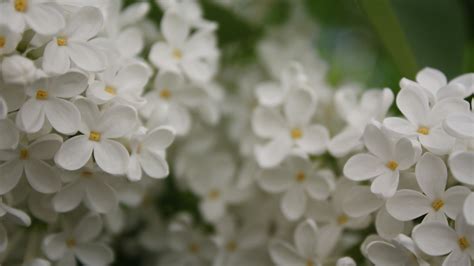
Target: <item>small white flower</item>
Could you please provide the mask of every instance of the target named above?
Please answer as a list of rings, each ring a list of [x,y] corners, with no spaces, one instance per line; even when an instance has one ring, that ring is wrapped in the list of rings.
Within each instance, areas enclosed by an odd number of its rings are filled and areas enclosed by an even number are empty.
[[[45,71],[53,73],[60,74],[67,72],[71,67],[71,60],[78,67],[87,71],[100,71],[105,69],[106,65],[106,58],[104,54],[89,41],[94,38],[102,28],[103,20],[103,16],[99,9],[92,7],[83,7],[70,18],[65,28],[63,29],[46,45],[43,56],[43,62],[42,66]]]
[[[104,244],[95,242],[95,240],[102,230],[102,223],[100,216],[91,214],[82,218],[74,229],[70,232],[65,231],[60,233],[53,234],[46,236],[43,242],[43,250],[49,259],[54,261],[58,261],[58,265],[69,265],[73,266],[77,265],[75,257],[85,265],[108,265],[114,260],[113,252],[109,247]]]
[[[52,159],[62,143],[62,138],[54,134],[50,134],[42,137],[27,146],[20,144],[15,150],[2,150],[0,154],[0,161],[6,161],[0,165],[0,194],[4,194],[12,190],[18,183],[24,172],[30,185],[37,191],[43,193],[52,193],[58,191],[61,186],[59,175],[46,161]]]
[[[166,11],[161,22],[161,31],[165,38],[166,42],[161,41],[154,44],[151,49],[149,56],[150,61],[159,68],[166,71],[170,71],[178,73],[183,73],[188,77],[193,80],[204,82],[209,81],[214,74],[216,69],[216,60],[218,56],[217,50],[215,47],[215,39],[212,33],[203,30],[195,32],[191,34],[190,26],[179,16],[173,11]]]
[[[350,257],[341,257],[343,258],[339,258],[336,263],[336,266],[355,266],[357,265],[354,260]]]
[[[366,147],[370,153],[362,153],[352,156],[345,165],[343,171],[345,176],[350,179],[356,181],[368,180],[374,178],[371,186],[371,190],[374,194],[378,194],[387,198],[393,196],[397,190],[399,181],[399,171],[408,169],[415,163],[416,157],[415,150],[410,140],[402,138],[395,142],[391,139],[380,129],[376,125],[368,124],[364,133],[364,142]]]
[[[1,69],[3,80],[7,83],[21,84],[24,85],[34,81],[37,77],[37,69],[33,61],[20,55],[10,55],[12,56],[5,57],[2,62]]]
[[[54,129],[59,132],[68,135],[74,134],[78,129],[80,121],[80,115],[79,111],[74,104],[67,100],[80,94],[87,88],[87,77],[79,72],[71,72],[53,78],[39,79],[26,88],[26,93],[29,98],[23,105],[17,115],[18,126],[29,133],[38,132],[43,126],[46,118]]]
[[[65,25],[65,21],[64,17],[54,3],[46,3],[49,1],[31,0],[9,0],[6,2],[0,4],[0,24],[7,24],[11,30],[21,33],[25,30],[27,26],[31,27],[37,33],[45,35],[50,35],[56,33]]]
[[[131,153],[127,174],[128,178],[132,181],[140,180],[142,176],[142,169],[149,176],[153,178],[161,178],[166,177],[169,173],[169,166],[165,159],[165,150],[170,146],[174,139],[174,130],[166,127],[159,127],[146,133],[144,132],[139,132],[133,136],[130,141]]]
[[[306,210],[307,202],[307,197],[319,200],[324,200],[328,198],[334,185],[334,178],[332,172],[328,170],[316,170],[313,164],[306,159],[295,156],[289,158],[278,167],[262,170],[257,180],[261,188],[266,191],[272,193],[284,193],[280,206],[283,213],[289,220],[295,220],[300,218]]]
[[[400,265],[398,266],[406,265],[410,265],[429,266],[429,263],[424,260],[422,253],[415,244],[412,239],[405,235],[401,234],[394,239],[389,241],[383,240],[376,240],[369,243],[366,248],[367,256],[370,260],[373,263],[377,266],[390,265]]]
[[[459,81],[453,80],[448,85],[446,76],[440,71],[432,68],[426,67],[417,73],[416,78],[416,83],[412,81],[405,78],[401,80],[400,85],[402,88],[412,86],[417,88],[424,92],[429,98],[431,103],[435,103],[447,98],[455,98],[462,99],[466,97],[466,88],[459,83]]]
[[[435,222],[429,222],[418,225],[414,228],[412,233],[413,239],[417,245],[422,251],[431,256],[440,256],[449,254],[444,260],[443,265],[471,266],[471,262],[474,258],[474,226],[466,224],[465,218],[461,215],[456,218],[455,228],[454,230],[446,224]]]
[[[101,111],[95,104],[88,100],[82,98],[75,101],[75,104],[78,108],[81,114],[82,120],[80,124],[79,130],[82,134],[73,137],[65,141],[54,158],[56,163],[63,168],[67,170],[76,170],[85,165],[94,152],[94,158],[100,168],[108,173],[117,175],[125,173],[128,165],[129,155],[125,147],[117,141],[112,139],[123,137],[133,130],[137,122],[137,116],[136,112],[133,108],[122,105],[117,105],[111,106]]]
[[[293,90],[289,94],[284,103],[284,117],[277,110],[264,107],[258,107],[254,112],[252,119],[252,126],[256,135],[268,141],[263,145],[257,145],[255,148],[255,154],[257,161],[261,167],[267,168],[276,166],[286,158],[292,152],[315,155],[321,154],[325,151],[329,136],[328,130],[324,126],[317,124],[313,124],[311,120],[316,108],[315,100],[310,92],[305,90]]]
[[[445,191],[447,180],[447,169],[443,161],[438,157],[430,153],[425,153],[416,166],[416,177],[419,186],[424,194],[414,190],[404,189],[397,191],[394,196],[387,201],[387,209],[390,214],[397,219],[403,221],[409,221],[426,214],[423,222],[435,221],[447,224],[447,216],[453,220],[460,213],[464,200],[470,191],[467,187],[459,186],[451,187]]]

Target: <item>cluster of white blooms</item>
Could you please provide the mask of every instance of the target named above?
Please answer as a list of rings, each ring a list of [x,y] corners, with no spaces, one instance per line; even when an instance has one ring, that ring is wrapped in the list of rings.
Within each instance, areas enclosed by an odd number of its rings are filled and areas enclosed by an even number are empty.
[[[326,80],[327,66],[313,50],[318,31],[301,9],[295,8],[288,21],[266,33],[257,44],[257,62],[219,65],[220,51],[217,44],[217,23],[204,19],[198,0],[158,0],[154,3],[137,2],[125,7],[117,0],[82,1],[78,0],[0,0],[0,264],[41,266],[56,265],[109,265],[125,257],[133,257],[144,265],[287,266],[351,266],[364,259],[376,265],[448,265],[471,266],[474,257],[474,101],[474,73],[465,74],[450,81],[437,69],[424,68],[416,76],[416,81],[402,79],[397,97],[389,88],[364,90],[355,83],[332,89]],[[161,18],[147,19],[152,3],[164,11]],[[391,116],[391,106],[396,106],[403,116]]]

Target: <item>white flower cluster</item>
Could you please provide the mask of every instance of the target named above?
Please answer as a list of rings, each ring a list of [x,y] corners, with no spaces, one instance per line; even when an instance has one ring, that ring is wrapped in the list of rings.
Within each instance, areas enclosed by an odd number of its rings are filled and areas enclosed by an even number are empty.
[[[219,25],[204,19],[199,2],[194,0],[157,0],[163,14],[158,26],[146,18],[150,8],[149,2],[138,2],[125,7],[115,0],[86,1],[72,0],[7,0],[0,3],[0,264],[37,266],[58,265],[109,265],[123,257],[134,257],[145,265],[286,266],[353,265],[364,258],[376,265],[450,265],[471,266],[474,258],[474,103],[466,100],[474,94],[474,73],[465,74],[450,81],[438,70],[426,67],[417,74],[415,81],[402,78],[396,98],[389,88],[363,90],[356,83],[333,89],[326,82],[327,66],[314,52],[315,28],[300,9],[295,9],[289,21],[266,34],[256,48],[259,61],[251,63],[219,65],[216,31]],[[394,100],[403,117],[387,116]]]

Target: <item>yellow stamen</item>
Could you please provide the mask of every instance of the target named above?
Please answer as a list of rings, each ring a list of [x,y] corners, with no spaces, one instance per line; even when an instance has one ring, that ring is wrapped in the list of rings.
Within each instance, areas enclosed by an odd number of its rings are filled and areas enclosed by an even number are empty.
[[[94,174],[90,171],[86,170],[82,172],[81,175],[83,177],[87,177],[87,178],[92,176]]]
[[[215,200],[219,198],[220,196],[220,191],[216,189],[212,189],[214,190],[209,191],[208,196],[211,200]]]
[[[28,150],[23,148],[23,149],[20,150],[20,154],[19,157],[21,160],[25,160],[28,159],[29,155],[29,154]]]
[[[226,246],[227,251],[232,252],[236,251],[237,247],[237,243],[234,241],[229,241]]]
[[[14,3],[14,9],[18,12],[25,12],[27,10],[28,6],[28,0],[15,0]]]
[[[60,46],[66,46],[68,42],[66,37],[57,37],[57,45]]]
[[[169,99],[171,96],[171,91],[169,89],[165,88],[161,90],[159,94],[160,98],[165,99]]]
[[[48,92],[42,89],[38,89],[36,92],[36,99],[39,100],[46,100],[48,97]]]
[[[431,205],[432,207],[435,211],[439,211],[444,205],[444,204],[443,200],[439,199],[437,199],[433,201]]]
[[[106,92],[112,95],[116,95],[117,94],[116,89],[115,87],[111,86],[106,86],[104,89]]]
[[[386,163],[386,167],[393,171],[397,169],[399,165],[396,161],[392,160],[390,160],[390,161]]]
[[[302,137],[303,133],[299,128],[295,128],[291,130],[291,137],[296,140],[296,139],[300,139]]]
[[[200,249],[199,245],[198,245],[195,243],[191,243],[188,248],[189,248],[189,251],[194,254],[198,253]]]
[[[179,60],[180,59],[182,58],[182,54],[181,50],[176,48],[176,49],[173,50],[172,54],[174,58]]]
[[[308,259],[306,265],[307,266],[314,266],[314,264],[312,260],[310,259]]]
[[[0,48],[3,48],[5,46],[6,42],[6,38],[4,36],[0,36]]]
[[[470,247],[470,244],[466,237],[462,236],[464,237],[460,237],[458,240],[459,248],[460,246],[461,250],[464,250]]]
[[[76,246],[77,243],[75,239],[71,238],[71,239],[66,240],[66,245],[68,248],[72,248]]]
[[[101,137],[101,133],[95,131],[91,131],[89,135],[89,140],[95,141],[99,142],[97,141],[100,141]]]
[[[303,182],[305,179],[305,173],[303,171],[299,171],[295,176],[296,181],[299,182]]]
[[[340,214],[342,215],[339,215],[337,219],[337,223],[340,225],[343,225],[347,223],[349,219],[350,218],[346,215],[344,214]]]
[[[419,127],[417,131],[417,132],[423,135],[428,135],[430,132],[429,128],[425,127],[421,126],[423,127]]]

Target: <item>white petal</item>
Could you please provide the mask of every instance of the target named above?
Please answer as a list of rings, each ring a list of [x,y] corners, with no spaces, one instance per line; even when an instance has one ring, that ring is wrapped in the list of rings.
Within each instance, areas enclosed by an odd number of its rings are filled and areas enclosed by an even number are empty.
[[[30,156],[36,159],[45,160],[53,159],[56,153],[60,147],[62,143],[62,139],[59,135],[53,134],[49,134],[41,137],[37,139],[29,145],[28,150]]]
[[[178,67],[178,63],[172,56],[173,52],[173,48],[166,43],[162,42],[156,42],[152,47],[149,54],[149,60],[157,67],[165,71],[169,71],[177,73],[180,73],[180,69]]]
[[[25,131],[29,133],[34,133],[38,131],[43,127],[44,123],[44,108],[43,110],[44,103],[33,99],[29,99],[22,107],[17,115],[18,115],[21,121]]]
[[[474,138],[474,114],[470,113],[454,113],[456,114],[451,114],[447,116],[443,124],[444,128],[448,134],[457,138]]]
[[[274,82],[267,82],[257,85],[256,90],[256,96],[260,104],[270,107],[274,107],[278,105],[282,102],[284,97],[284,93],[283,89],[278,83]]]
[[[55,98],[51,98],[45,106],[44,111],[49,122],[54,129],[59,132],[67,135],[71,135],[77,132],[79,124],[81,118],[80,113],[76,106],[70,102],[62,99]]]
[[[324,126],[320,125],[311,125],[303,129],[303,134],[301,138],[296,140],[297,145],[304,151],[308,153],[317,155],[321,154],[325,151],[329,141],[329,132]]]
[[[261,188],[267,192],[276,193],[282,192],[287,189],[291,185],[290,181],[292,177],[290,172],[285,168],[279,167],[277,168],[263,169],[260,174],[257,180]]]
[[[388,198],[393,196],[397,190],[399,181],[399,172],[397,171],[388,171],[383,174],[375,178],[372,182],[371,189],[372,193],[380,195],[384,197],[384,198]]]
[[[18,183],[22,175],[23,171],[23,164],[21,163],[17,160],[11,160],[0,165],[0,195],[2,195],[12,190]]]
[[[376,126],[368,123],[363,134],[364,143],[367,149],[373,154],[377,157],[384,161],[388,161],[394,158],[391,158],[393,153],[391,141],[389,139],[384,133],[383,131]]]
[[[101,12],[98,8],[87,6],[85,6],[75,13],[73,15],[69,21],[67,26],[65,29],[65,35],[72,40],[86,41],[96,36],[102,27],[103,21],[103,17]]]
[[[467,252],[463,252],[459,250],[455,250],[447,256],[443,262],[442,266],[449,266],[453,265],[460,266],[470,266],[472,262],[471,258]]]
[[[306,209],[306,205],[307,199],[306,195],[302,187],[298,186],[294,186],[287,191],[284,195],[281,202],[280,206],[283,213],[289,220],[295,220],[301,217],[304,213]]]
[[[385,207],[381,207],[383,208],[380,208],[376,216],[375,220],[375,224],[376,232],[382,237],[388,239],[392,239],[394,238],[403,232],[405,228],[405,222],[399,221],[389,214]]]
[[[44,162],[40,160],[33,159],[29,159],[25,164],[25,173],[28,181],[31,186],[38,192],[47,194],[55,192],[59,190],[61,186],[61,182],[60,178],[58,174],[51,166]]]
[[[341,238],[341,234],[344,228],[334,223],[329,223],[320,228],[317,240],[318,241],[316,253],[319,257],[324,258],[329,256],[332,252]]]
[[[103,244],[91,243],[82,243],[76,247],[75,252],[77,256],[80,261],[87,265],[107,265],[112,262],[114,258],[113,251],[108,247]]]
[[[161,30],[166,40],[172,45],[180,47],[188,36],[190,29],[188,24],[177,14],[173,12],[166,12],[162,20],[161,26]]]
[[[269,249],[271,257],[273,261],[277,265],[282,266],[291,265],[298,266],[302,266],[306,265],[307,261],[298,254],[295,249],[286,243],[278,240],[271,242]]]
[[[453,186],[446,190],[444,196],[444,211],[447,216],[452,219],[455,220],[459,213],[461,212],[463,204],[466,198],[470,193],[471,192],[469,188],[462,186]]]
[[[164,158],[160,155],[156,153],[149,151],[143,151],[140,156],[140,163],[143,168],[143,169],[148,176],[155,178],[161,178],[165,177],[169,175],[169,168],[168,164]]]
[[[449,159],[449,163],[450,169],[454,177],[460,182],[470,185],[474,185],[474,152],[460,152],[452,155]]]
[[[441,223],[435,222],[429,223],[424,223],[417,226],[413,229],[412,235],[413,239],[419,248],[424,252],[429,255],[434,256],[439,256],[444,255],[448,253],[457,248],[457,235],[455,231],[446,225]]]
[[[88,78],[83,74],[79,72],[69,72],[65,74],[53,79],[49,89],[49,93],[53,96],[63,98],[71,98],[80,94],[85,91],[88,85]]]
[[[52,201],[54,209],[59,212],[66,212],[70,211],[74,209],[79,205],[82,200],[84,196],[84,192],[82,184],[73,183],[64,187],[54,196]]]
[[[62,14],[55,8],[46,4],[34,4],[29,6],[25,16],[24,16],[27,23],[34,31],[40,34],[45,35],[49,35],[57,33],[61,29],[65,26],[65,20]]]
[[[353,156],[347,161],[344,167],[343,172],[346,177],[350,179],[355,181],[359,181],[366,180],[372,178],[381,174],[385,171],[385,167],[380,159],[370,154],[366,153],[361,153]]]
[[[265,145],[261,146],[255,146],[255,154],[258,164],[262,167],[266,168],[273,167],[277,165],[283,161],[289,153],[292,145],[291,140],[288,136],[284,135],[280,135],[282,136],[276,138]]]
[[[85,216],[80,220],[78,224],[74,230],[73,234],[76,240],[80,242],[87,242],[91,241],[100,234],[100,233],[102,229],[102,221],[100,215],[90,214]]]
[[[137,181],[141,179],[142,175],[141,165],[140,165],[138,156],[136,154],[132,154],[130,157],[129,164],[128,162],[127,177],[128,177],[130,181]]]
[[[328,149],[331,154],[336,157],[342,157],[346,155],[350,152],[355,149],[362,144],[361,138],[362,136],[361,132],[357,129],[351,127],[347,127],[331,139],[328,145]]]
[[[199,206],[201,211],[207,219],[207,220],[211,221],[215,221],[222,217],[224,215],[225,211],[225,206],[223,201],[221,200],[205,200],[201,202],[200,206]]]
[[[65,234],[61,233],[57,234],[54,234],[46,236],[43,242],[43,250],[49,259],[53,260],[57,260],[64,256],[64,255],[66,251],[66,239],[67,241]]]
[[[400,138],[395,145],[394,157],[395,160],[398,164],[398,169],[401,170],[405,170],[412,166],[416,161],[415,155],[415,150],[411,141],[405,138]]]
[[[70,64],[71,64],[68,51],[69,49],[68,47],[58,46],[53,40],[46,45],[43,55],[42,67],[46,72],[50,73],[61,74],[67,72],[70,68]]]
[[[474,212],[472,211],[474,208],[474,192],[471,192],[465,200],[464,204],[463,205],[463,213],[465,217],[466,222],[470,225],[473,226],[474,224]]]
[[[100,213],[105,213],[109,212],[113,210],[117,207],[118,200],[115,191],[111,187],[102,181],[93,180],[92,182],[88,183],[85,190],[88,202],[92,207],[93,210]]]
[[[430,109],[429,108],[429,99],[420,88],[411,84],[404,84],[407,80],[403,78],[400,83],[402,90],[398,94],[396,100],[397,105],[400,110],[403,114],[409,121],[415,125],[421,125],[427,122]]]
[[[369,187],[365,186],[353,186],[344,198],[343,205],[342,207],[344,212],[353,217],[360,217],[368,215],[378,209],[383,205],[384,201],[371,192]]]
[[[415,136],[417,135],[416,131],[417,127],[407,120],[403,118],[397,117],[388,117],[383,120],[383,124],[384,128],[388,130],[389,132],[393,132],[399,135],[408,137],[411,136]]]
[[[331,192],[331,187],[327,180],[320,176],[316,174],[307,177],[306,178],[304,182],[305,189],[309,196],[314,199],[320,200],[324,200],[328,198]]]
[[[294,237],[294,241],[297,249],[304,257],[309,258],[314,257],[316,249],[317,241],[317,227],[314,221],[309,218],[298,225],[295,230]]]
[[[137,121],[137,115],[136,110],[128,106],[122,105],[116,105],[106,109],[102,116],[101,122],[97,130],[102,133],[102,136],[106,138],[115,138],[122,137],[130,132],[134,127]]]
[[[440,71],[436,69],[427,67],[424,68],[416,74],[416,81],[425,88],[429,90],[430,92],[434,93],[440,88],[446,85],[447,83],[447,79],[445,75]]]
[[[432,126],[439,125],[446,117],[448,115],[452,113],[468,113],[470,110],[470,106],[468,102],[462,99],[448,98],[449,99],[444,99],[435,104],[432,109],[430,113],[430,120],[428,125]]]
[[[279,134],[283,133],[286,129],[285,122],[283,118],[276,110],[268,108],[258,107],[254,112],[252,118],[252,127],[254,131],[258,136],[266,138],[274,137]]]
[[[407,221],[412,220],[421,216],[427,213],[431,208],[431,203],[430,199],[418,191],[403,189],[395,193],[395,195],[387,201],[386,206],[388,212],[395,218],[401,221]]]
[[[81,114],[81,123],[79,129],[83,134],[89,134],[91,130],[92,127],[96,127],[100,122],[101,113],[97,105],[97,104],[86,98],[78,98],[78,99],[74,101],[74,103],[79,110]]]
[[[90,71],[100,71],[104,70],[107,64],[107,57],[97,48],[87,43],[81,43],[76,42],[68,44],[68,50],[71,60],[79,67],[85,70]]]
[[[170,128],[166,127],[159,127],[149,132],[145,138],[142,143],[143,147],[155,152],[160,151],[162,151],[169,147],[173,141],[175,137],[175,133],[173,132],[175,131]]]
[[[367,255],[371,262],[377,265],[400,265],[401,261],[405,254],[398,248],[392,244],[384,241],[372,241],[367,247]]]
[[[423,192],[431,198],[434,199],[441,197],[445,189],[447,180],[447,170],[445,165],[443,161],[438,157],[430,153],[425,153],[422,157],[417,164],[415,169],[416,177],[418,184]]]
[[[66,140],[56,154],[54,158],[55,162],[60,166],[65,169],[70,170],[76,170],[80,168],[85,165],[90,158],[92,154],[93,148],[93,144],[89,141],[87,137],[83,135],[79,135]]]
[[[120,87],[121,89],[134,91],[141,92],[141,91],[148,81],[149,75],[146,67],[141,64],[133,64],[126,66],[119,71],[113,82],[115,86]]]
[[[129,157],[129,153],[123,145],[118,142],[111,140],[105,139],[94,145],[94,157],[96,161],[98,166],[103,170],[108,173],[117,175],[125,173]]]
[[[286,99],[284,103],[284,111],[287,121],[293,126],[299,126],[307,124],[311,118],[314,113],[316,107],[315,102],[311,93],[305,90],[291,90],[288,94]]]
[[[199,82],[206,82],[210,80],[215,71],[215,67],[209,62],[206,61],[199,58],[187,59],[186,57],[181,65],[182,66],[185,73],[190,79]]]
[[[122,31],[118,37],[117,42],[117,47],[122,55],[126,57],[133,57],[139,54],[143,50],[144,44],[144,37],[142,32],[140,29],[133,27],[129,27]],[[146,2],[141,4],[147,4]]]

